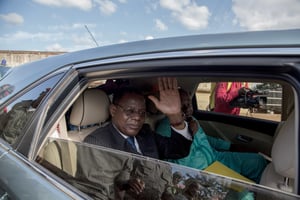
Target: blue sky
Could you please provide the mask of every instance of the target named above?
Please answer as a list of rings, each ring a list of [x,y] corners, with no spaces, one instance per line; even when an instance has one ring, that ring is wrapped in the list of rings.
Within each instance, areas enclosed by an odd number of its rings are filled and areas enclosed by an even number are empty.
[[[300,0],[0,0],[0,50],[7,50],[65,51],[73,51],[95,47],[96,45],[88,31],[90,31],[99,46],[141,40],[176,36],[200,34],[243,31],[300,28]]]

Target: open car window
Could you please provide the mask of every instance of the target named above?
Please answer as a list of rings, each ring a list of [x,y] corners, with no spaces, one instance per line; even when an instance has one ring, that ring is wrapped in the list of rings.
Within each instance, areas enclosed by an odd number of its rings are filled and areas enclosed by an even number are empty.
[[[267,164],[273,164],[267,168],[273,170],[274,164],[283,168],[280,174],[275,173],[277,178],[275,187],[280,186],[281,189],[275,189],[262,183],[257,183],[226,166],[217,160],[210,161],[204,166],[198,164],[206,158],[199,156],[189,163],[184,160],[178,161],[170,159],[166,160],[159,160],[143,156],[85,143],[84,139],[96,129],[108,126],[110,119],[109,106],[112,100],[113,91],[118,87],[132,85],[144,88],[145,95],[158,95],[154,77],[147,78],[102,80],[93,81],[82,91],[52,127],[46,140],[40,150],[36,159],[38,163],[76,188],[95,199],[116,199],[126,197],[133,199],[140,199],[148,197],[152,199],[166,199],[170,198],[189,199],[280,199],[297,199],[294,195],[294,175],[286,172],[286,163],[293,165],[295,160],[290,163],[291,158],[284,162],[279,162],[283,157],[278,157],[283,150],[292,151],[295,146],[291,145],[287,147],[283,144],[291,144],[296,131],[291,128],[295,123],[293,92],[286,99],[284,94],[281,101],[282,111],[278,120],[262,120],[255,117],[239,116],[231,118],[230,115],[212,115],[215,113],[206,110],[202,113],[201,109],[203,105],[207,106],[207,102],[202,103],[203,90],[198,88],[204,83],[196,77],[179,77],[178,80],[181,86],[189,91],[197,100],[199,109],[194,109],[194,115],[206,137],[213,137],[219,140],[224,140],[228,144],[238,144],[256,151],[267,160]],[[166,117],[154,107],[151,101],[146,101],[147,109],[145,122],[153,131],[157,131],[157,124]],[[126,190],[127,182],[132,179],[144,180],[145,188],[142,194],[138,195]],[[280,142],[276,145],[276,150],[272,154],[272,148],[274,148],[275,140],[280,135]],[[282,83],[282,89],[289,92],[293,90]],[[201,146],[191,148],[191,152],[199,152]],[[220,151],[227,152],[233,150],[220,147]],[[292,119],[287,122],[287,113],[292,114]],[[279,160],[272,162],[274,154]],[[283,135],[279,132],[289,132],[289,135]],[[194,140],[198,142],[195,138],[202,138],[195,135]],[[267,112],[263,114],[274,115]],[[265,98],[262,103],[266,104]],[[197,92],[193,90],[198,87]],[[289,154],[294,159],[294,155]],[[288,180],[287,185],[284,180]],[[81,106],[85,104],[89,106]]]
[[[159,199],[160,195],[164,199],[169,199],[170,197],[182,199],[256,199],[298,199],[292,195],[287,195],[279,191],[273,190],[264,190],[262,186],[247,183],[247,180],[240,180],[217,175],[206,170],[198,170],[158,160],[148,158],[118,151],[102,147],[65,140],[59,139],[49,139],[46,146],[42,154],[40,154],[39,160],[40,164],[47,168],[69,183],[90,196],[95,199],[116,199],[120,197],[135,199],[147,198],[154,199]],[[137,178],[144,181],[145,185],[145,189],[141,194],[137,195],[129,191],[124,193],[119,189],[127,186],[122,184],[132,178]],[[76,169],[76,173],[71,174],[64,169],[60,169],[54,162],[60,162],[54,158],[60,154],[62,154],[63,168],[73,165]],[[77,164],[73,163],[72,159],[77,160]]]

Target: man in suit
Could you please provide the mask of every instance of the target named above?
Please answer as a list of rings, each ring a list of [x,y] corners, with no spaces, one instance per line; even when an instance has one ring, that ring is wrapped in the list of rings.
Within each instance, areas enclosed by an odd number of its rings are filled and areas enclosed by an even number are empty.
[[[163,137],[158,134],[153,133],[149,126],[144,124],[146,111],[145,98],[139,91],[133,88],[122,87],[114,94],[112,103],[110,106],[111,122],[108,126],[102,127],[96,130],[91,134],[85,138],[84,142],[103,146],[129,152],[140,154],[154,158],[174,158],[174,159],[186,156],[189,152],[192,138],[188,131],[186,122],[184,120],[182,115],[180,98],[176,79],[172,78],[159,78],[158,82],[160,94],[160,100],[153,96],[149,96],[148,98],[153,101],[156,107],[169,118],[171,124],[172,130],[171,138],[167,137]],[[133,141],[131,142],[127,142],[130,137]]]
[[[145,120],[146,108],[145,97],[139,92],[132,88],[121,88],[114,94],[112,104],[110,105],[111,123],[104,127],[98,129],[85,138],[84,142],[129,152],[155,158],[166,159],[164,158],[177,159],[187,156],[189,153],[192,137],[189,133],[187,123],[184,121],[181,110],[181,105],[177,82],[176,78],[158,78],[158,86],[160,94],[160,98],[159,99],[153,96],[148,97],[162,113],[163,113],[169,118],[172,129],[171,137],[164,137],[153,132],[150,127],[144,124]],[[128,190],[133,192],[136,194],[142,193],[145,188],[145,182],[137,177],[126,181],[126,183],[119,186],[119,190]],[[143,177],[150,177],[149,173]],[[128,141],[130,139],[133,141]]]

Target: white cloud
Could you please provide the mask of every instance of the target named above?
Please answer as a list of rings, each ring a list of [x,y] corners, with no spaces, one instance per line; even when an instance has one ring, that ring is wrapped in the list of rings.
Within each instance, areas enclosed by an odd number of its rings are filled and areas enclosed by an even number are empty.
[[[70,39],[71,45],[72,46],[64,48],[58,43],[57,42],[52,45],[47,46],[46,49],[46,50],[51,51],[66,51],[70,52],[85,49],[96,47],[96,45],[92,39],[91,39],[89,34],[85,33],[87,34],[80,35],[74,34],[68,37],[69,41]],[[64,42],[68,39],[66,39],[62,41]]]
[[[155,10],[156,12],[159,6],[159,2],[155,2],[152,0],[146,0],[147,2],[145,4],[145,12],[148,14],[153,13]]]
[[[73,7],[78,8],[82,10],[87,11],[91,9],[92,7],[92,1],[90,0],[32,0],[35,2],[45,5],[49,6],[66,7]]]
[[[233,4],[232,7],[233,11],[236,16],[234,23],[240,24],[240,26],[249,30],[260,30],[273,29],[277,29],[300,28],[300,0],[284,0],[286,1],[278,0],[250,0],[246,1],[242,0],[233,0]]]
[[[96,44],[89,34],[87,33],[88,34],[80,35],[72,35],[72,42],[77,45],[82,46],[89,46],[91,49],[91,47],[95,47],[97,46]]]
[[[127,0],[119,0],[120,3],[127,3]]]
[[[192,0],[180,0],[182,1],[174,0],[160,0],[160,5],[164,8],[168,9],[172,12],[172,16],[183,25],[189,29],[192,30],[198,30],[203,29],[207,27],[209,18],[211,14],[206,6],[198,6],[196,2]]]
[[[46,50],[49,51],[65,51],[67,50],[60,45],[61,44],[56,43],[51,45],[50,45],[46,47]]]
[[[63,34],[61,33],[45,33],[41,32],[33,33],[21,31],[19,31],[13,34],[7,35],[4,37],[11,40],[37,40],[50,41],[54,41],[58,40],[63,39]]]
[[[207,27],[210,14],[209,10],[204,6],[196,6],[192,5],[186,7],[183,12],[179,13],[175,13],[175,14],[181,23],[183,24],[187,27],[192,30],[197,30],[202,29]]]
[[[74,29],[81,29],[85,27],[85,24],[79,23],[76,23],[72,24],[71,28]]]
[[[115,13],[117,9],[117,5],[110,0],[95,0],[95,2],[99,4],[99,8],[101,12],[102,13],[106,15],[110,15],[114,13],[114,11]]]
[[[191,4],[190,0],[179,0],[181,1],[175,0],[160,0],[160,5],[165,8],[170,10],[178,12],[182,12],[182,9],[185,7],[190,5]]]
[[[86,30],[85,25],[89,27],[87,28],[94,28],[98,25],[94,24],[90,24],[86,23],[87,24],[79,23],[74,23],[72,24],[65,24],[50,26],[48,26],[48,30],[55,31],[72,31],[77,29]]]
[[[164,31],[168,30],[168,27],[159,19],[155,19],[155,24],[156,28],[157,28],[162,31]]]
[[[5,15],[0,15],[0,18],[9,23],[14,24],[16,25],[21,24],[25,21],[24,20],[22,16],[16,13],[9,13]]]

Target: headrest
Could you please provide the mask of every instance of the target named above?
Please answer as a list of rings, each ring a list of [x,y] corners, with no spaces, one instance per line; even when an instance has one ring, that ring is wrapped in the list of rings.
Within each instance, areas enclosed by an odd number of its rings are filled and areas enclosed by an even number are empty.
[[[104,91],[97,89],[87,89],[87,90],[83,92],[75,102],[72,109],[70,116],[70,123],[73,125],[81,127],[82,126],[97,124],[101,124],[106,121],[109,117],[109,108],[110,102],[108,97]]]
[[[282,125],[274,142],[272,149],[272,161],[274,165],[275,171],[279,174],[285,177],[292,178],[294,178],[296,174],[296,169],[295,154],[296,148],[295,150],[296,145],[295,134],[295,125],[296,127],[295,120],[295,113],[296,112],[292,111],[287,119]]]

